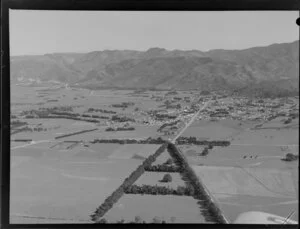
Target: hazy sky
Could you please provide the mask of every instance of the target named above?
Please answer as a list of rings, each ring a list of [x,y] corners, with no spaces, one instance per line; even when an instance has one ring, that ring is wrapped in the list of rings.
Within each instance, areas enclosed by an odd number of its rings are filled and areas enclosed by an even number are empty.
[[[212,49],[242,49],[257,46],[262,46],[277,43],[291,42],[299,39],[299,29],[295,22],[299,15],[298,11],[269,11],[209,12],[205,11],[201,12],[160,12],[150,11],[146,12],[114,11],[48,11],[10,10],[10,55],[24,55],[41,54],[57,52],[85,52],[108,49],[122,49],[145,50],[151,47],[159,47],[171,50],[176,49],[196,49],[204,51]]]

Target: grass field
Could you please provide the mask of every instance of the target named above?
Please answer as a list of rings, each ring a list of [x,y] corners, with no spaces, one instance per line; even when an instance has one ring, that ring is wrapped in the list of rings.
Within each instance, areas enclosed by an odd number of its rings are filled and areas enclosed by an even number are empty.
[[[109,158],[115,152],[122,152],[122,147],[126,155],[126,147],[116,144],[98,144],[98,146],[94,145],[89,149],[85,149],[82,147],[76,147],[71,150],[51,150],[46,147],[31,147],[12,150],[11,155],[12,166],[11,175],[11,187],[10,194],[11,198],[10,205],[11,223],[34,223],[37,219],[36,217],[45,217],[44,223],[55,223],[59,219],[69,220],[71,222],[77,222],[81,219],[83,223],[90,220],[89,216],[97,206],[101,204],[107,196],[117,188],[123,181],[141,162],[140,160],[128,158]],[[150,152],[150,148],[146,146],[145,150],[139,146],[141,155],[145,155],[146,152]],[[21,217],[27,218],[22,222]],[[25,216],[34,216],[33,218]]]
[[[101,118],[99,124],[65,119],[28,119],[20,117],[20,121],[26,121],[30,127],[40,126],[48,130],[37,132],[22,132],[11,135],[11,139],[31,139],[33,142],[11,142],[11,169],[10,214],[11,223],[91,223],[90,216],[108,196],[120,186],[123,182],[144,160],[155,152],[161,146],[154,144],[97,144],[88,143],[96,139],[122,139],[126,138],[142,139],[150,137],[155,138],[162,135],[156,131],[161,125],[143,126],[141,119],[148,118],[147,110],[162,109],[164,101],[155,101],[155,96],[161,96],[171,100],[173,96],[167,95],[165,91],[148,91],[138,94],[131,90],[104,90],[94,91],[83,89],[56,89],[52,91],[45,88],[12,86],[11,113],[17,115],[26,110],[60,106],[72,106],[75,113],[86,114],[89,108],[108,110],[136,120],[129,125],[135,127],[135,131],[105,131],[111,120]],[[299,118],[294,118],[290,124],[283,124],[283,116],[257,126],[260,122],[253,121],[221,120],[214,122],[205,120],[195,121],[185,130],[182,136],[194,136],[202,140],[228,140],[231,144],[227,147],[214,147],[207,156],[198,156],[203,150],[203,146],[183,145],[179,147],[198,176],[219,203],[226,216],[232,221],[241,213],[248,211],[264,211],[286,217],[291,211],[296,210],[291,219],[298,220],[299,161],[288,162],[280,160],[288,153],[299,154],[298,146],[299,130]],[[137,216],[150,223],[155,217],[174,223],[205,223],[196,200],[188,196],[162,196],[125,194],[104,217],[109,221],[125,220],[130,222]],[[179,173],[171,173],[172,183],[159,183],[165,172],[146,172],[134,183],[138,185],[150,185],[169,186],[175,189],[178,185],[185,186]],[[170,156],[166,150],[154,161],[153,165],[165,163]],[[96,130],[56,139],[54,137],[95,128]],[[131,101],[134,105],[124,108],[116,108],[111,105]],[[180,92],[174,96],[179,97],[189,96],[195,92]],[[110,117],[113,115],[99,111],[87,113]],[[126,125],[123,123],[115,123],[114,125]],[[183,101],[177,102],[186,105]]]
[[[175,217],[174,223],[205,223],[204,219],[201,215],[199,208],[196,201],[192,197],[172,196],[163,196],[141,195],[137,195],[127,194],[122,197],[116,205],[107,213],[105,217],[108,221],[112,221],[114,222],[121,219],[125,219],[125,221],[130,221],[134,220],[135,216],[140,216],[142,220],[144,220],[147,222],[152,222],[153,218],[157,217],[170,223],[171,223],[171,218]]]

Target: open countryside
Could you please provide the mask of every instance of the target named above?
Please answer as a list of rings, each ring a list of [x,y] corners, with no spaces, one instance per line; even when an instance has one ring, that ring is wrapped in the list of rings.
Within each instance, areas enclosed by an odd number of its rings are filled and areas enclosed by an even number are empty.
[[[297,96],[282,98],[250,98],[242,96],[232,96],[226,93],[191,90],[95,90],[74,88],[56,84],[44,86],[12,85],[11,144],[11,186],[10,219],[12,223],[124,223],[132,222],[161,223],[232,223],[241,213],[249,211],[263,211],[284,217],[293,212],[291,219],[298,221],[298,160],[290,160],[288,155],[298,156],[299,101]]]

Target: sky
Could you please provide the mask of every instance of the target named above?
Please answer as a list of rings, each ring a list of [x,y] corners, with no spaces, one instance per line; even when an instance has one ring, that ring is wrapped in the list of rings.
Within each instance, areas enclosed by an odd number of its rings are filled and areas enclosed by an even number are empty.
[[[76,52],[83,53],[93,51],[124,49],[144,51],[152,47],[158,47],[170,50],[178,49],[183,50],[190,50],[195,49],[203,51],[214,49],[243,49],[258,46],[265,46],[275,43],[291,42],[299,39],[299,28],[296,24],[296,20],[299,16],[298,11],[211,11],[180,11],[145,11],[141,12],[135,11],[47,11],[21,10],[10,10],[10,52],[11,56],[20,55],[34,55],[58,52]]]

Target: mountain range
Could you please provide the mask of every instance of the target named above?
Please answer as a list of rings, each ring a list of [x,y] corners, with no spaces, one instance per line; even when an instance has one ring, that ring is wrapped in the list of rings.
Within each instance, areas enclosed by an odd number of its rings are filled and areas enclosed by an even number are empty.
[[[137,88],[189,90],[193,89],[206,90],[227,90],[242,93],[283,93],[299,93],[299,41],[289,43],[274,44],[263,47],[255,47],[242,50],[212,50],[205,52],[197,50],[174,50],[170,51],[162,48],[151,48],[146,51],[122,50],[113,50],[95,51],[87,53],[58,53],[30,56],[11,56],[11,83],[29,82],[36,83],[47,81],[66,83],[75,86],[95,89],[99,88]]]

